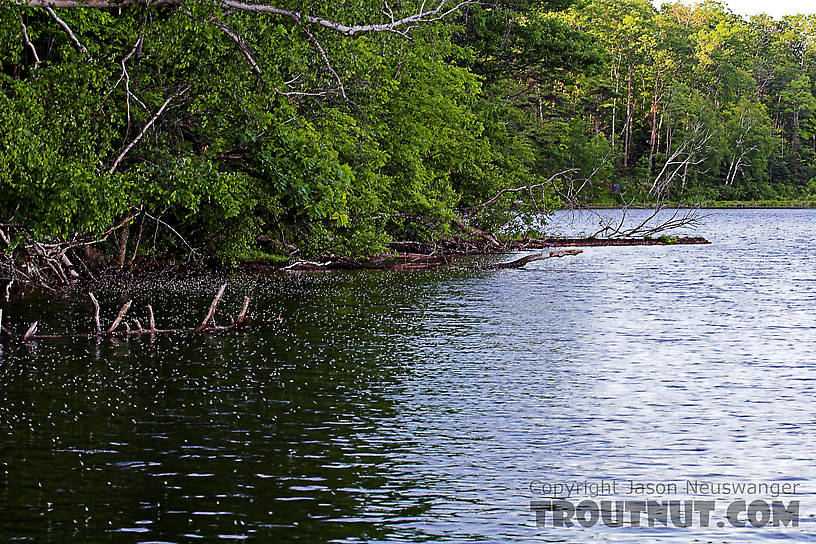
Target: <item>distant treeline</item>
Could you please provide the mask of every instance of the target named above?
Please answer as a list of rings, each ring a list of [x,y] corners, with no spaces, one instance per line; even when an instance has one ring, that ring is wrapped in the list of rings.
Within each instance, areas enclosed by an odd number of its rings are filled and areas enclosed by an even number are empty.
[[[588,35],[603,49],[602,70],[583,73],[573,79],[556,80],[548,90],[550,108],[541,111],[545,126],[553,115],[562,123],[579,122],[577,142],[566,147],[609,149],[614,167],[611,177],[623,177],[622,187],[647,199],[662,185],[675,201],[808,198],[816,197],[816,99],[816,16],[792,16],[780,21],[761,15],[747,20],[728,11],[718,2],[703,2],[698,7],[666,3],[659,12],[647,2],[597,0],[578,3],[556,17]],[[608,199],[601,190],[593,195],[595,199]]]
[[[473,227],[485,230],[525,231],[536,217],[566,204],[630,201],[805,198],[816,193],[815,17],[741,19],[714,2],[693,8],[675,4],[656,11],[647,0],[358,1],[341,3],[291,0],[271,4],[169,0],[79,3],[0,0],[0,231],[5,251],[39,251],[33,243],[97,242],[94,251],[129,264],[137,254],[186,252],[190,246],[223,261],[382,251],[391,240],[427,240]]]

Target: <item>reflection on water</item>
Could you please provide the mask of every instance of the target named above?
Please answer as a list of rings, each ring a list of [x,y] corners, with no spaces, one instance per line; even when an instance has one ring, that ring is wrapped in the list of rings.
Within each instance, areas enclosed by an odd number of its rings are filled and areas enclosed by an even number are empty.
[[[816,443],[812,399],[816,382],[816,339],[813,254],[816,211],[713,211],[700,230],[713,242],[711,246],[586,248],[580,257],[536,262],[524,269],[493,272],[351,273],[232,278],[221,311],[236,311],[244,294],[252,295],[260,320],[282,315],[283,322],[268,330],[213,336],[175,335],[97,343],[80,340],[2,346],[0,355],[0,539],[103,541],[176,541],[254,538],[265,541],[343,542],[378,541],[743,542],[816,540],[813,460]],[[537,529],[530,507],[532,481],[682,481],[696,479],[730,481],[788,481],[801,483],[802,519],[799,528],[607,528]],[[123,300],[134,297],[134,309],[152,303],[161,326],[194,324],[206,308],[219,279],[101,290],[109,319]],[[65,300],[30,295],[7,308],[6,321],[19,328],[49,312],[40,330],[90,329],[89,304],[80,293]]]

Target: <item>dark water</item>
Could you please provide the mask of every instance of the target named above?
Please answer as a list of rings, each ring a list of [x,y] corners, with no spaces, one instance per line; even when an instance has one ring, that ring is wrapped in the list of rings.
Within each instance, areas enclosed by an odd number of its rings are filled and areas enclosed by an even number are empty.
[[[815,540],[816,376],[816,211],[714,211],[698,231],[714,242],[711,246],[590,248],[578,257],[536,262],[524,269],[491,272],[349,273],[231,278],[221,312],[235,311],[245,293],[253,297],[256,319],[284,318],[267,330],[214,336],[172,335],[97,343],[75,339],[2,346],[0,353],[0,541],[181,542],[247,539],[274,542],[509,542],[758,542]],[[547,498],[531,491],[531,483],[590,481],[684,482],[690,479],[723,482],[796,482],[802,517],[798,527],[538,528],[529,501]],[[200,319],[220,280],[148,285],[98,291],[108,321],[122,302],[132,297],[137,316],[148,302],[157,310],[159,326],[191,325]],[[44,332],[67,328],[90,330],[90,303],[80,294],[66,299],[30,295],[5,307],[7,323],[18,329],[39,318]],[[560,217],[565,229],[584,228]],[[682,486],[675,498],[688,498]]]

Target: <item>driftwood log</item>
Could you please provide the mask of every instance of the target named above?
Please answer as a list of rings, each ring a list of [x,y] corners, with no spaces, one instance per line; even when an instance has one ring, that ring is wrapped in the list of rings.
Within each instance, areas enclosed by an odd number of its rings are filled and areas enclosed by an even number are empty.
[[[127,337],[146,334],[151,335],[163,333],[209,333],[243,329],[250,325],[251,319],[247,314],[250,301],[249,297],[245,297],[237,317],[229,316],[230,324],[221,326],[217,324],[215,318],[216,310],[226,288],[226,284],[221,285],[200,326],[188,328],[160,329],[156,327],[153,309],[150,305],[146,305],[146,311],[148,327],[144,328],[139,320],[134,318],[132,327],[127,317],[132,305],[132,301],[126,301],[109,327],[103,329],[100,318],[100,304],[93,293],[88,293],[94,308],[94,332],[85,334],[79,333],[49,334],[37,334],[39,322],[32,323],[24,334],[16,334],[2,325],[3,313],[0,308],[0,342],[27,342],[44,339],[72,338],[80,338],[99,339],[117,337]],[[270,325],[270,322],[261,322],[260,326]]]

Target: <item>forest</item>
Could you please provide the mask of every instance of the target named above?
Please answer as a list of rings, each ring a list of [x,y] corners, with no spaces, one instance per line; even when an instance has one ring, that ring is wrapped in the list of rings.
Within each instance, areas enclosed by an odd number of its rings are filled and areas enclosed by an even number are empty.
[[[740,18],[715,1],[698,5],[664,4],[659,10],[646,0],[434,0],[327,2],[284,0],[272,4],[238,1],[142,0],[1,0],[0,9],[0,245],[5,256],[0,276],[27,280],[33,271],[14,263],[40,256],[57,276],[67,276],[68,263],[96,259],[124,268],[151,257],[194,259],[226,265],[324,255],[368,255],[386,251],[393,241],[427,241],[470,231],[520,235],[546,228],[546,215],[562,207],[681,203],[692,205],[738,200],[808,201],[816,198],[816,16]]]

